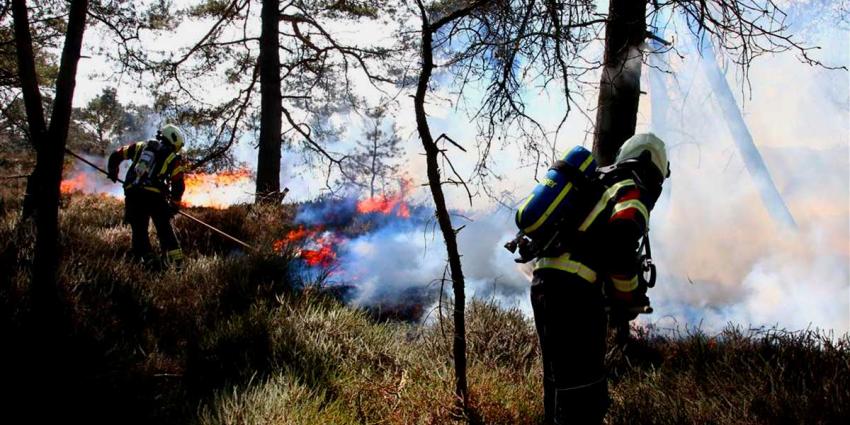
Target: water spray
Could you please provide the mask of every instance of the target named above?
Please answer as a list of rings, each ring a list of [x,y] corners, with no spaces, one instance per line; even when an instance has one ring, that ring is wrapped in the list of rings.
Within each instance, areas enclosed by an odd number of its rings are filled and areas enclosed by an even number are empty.
[[[240,245],[252,251],[257,251],[256,248],[225,232],[181,210],[176,210],[177,213],[193,221],[206,227]],[[107,176],[109,176],[108,172],[102,168],[70,150],[66,148],[65,152],[70,155]],[[119,178],[115,180],[123,185],[124,181]]]

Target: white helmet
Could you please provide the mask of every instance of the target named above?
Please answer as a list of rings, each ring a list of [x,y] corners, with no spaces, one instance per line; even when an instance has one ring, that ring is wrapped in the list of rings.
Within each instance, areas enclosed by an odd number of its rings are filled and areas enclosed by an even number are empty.
[[[185,138],[184,140],[183,132],[175,125],[171,124],[167,124],[161,128],[159,132],[159,136],[175,147],[175,151],[181,150],[184,144]]]
[[[652,133],[645,133],[643,134],[637,134],[631,137],[623,144],[618,152],[616,159],[616,163],[633,158],[638,158],[642,153],[646,151],[650,153],[652,162],[656,167],[664,178],[669,177],[670,173],[669,165],[666,148],[664,142]]]

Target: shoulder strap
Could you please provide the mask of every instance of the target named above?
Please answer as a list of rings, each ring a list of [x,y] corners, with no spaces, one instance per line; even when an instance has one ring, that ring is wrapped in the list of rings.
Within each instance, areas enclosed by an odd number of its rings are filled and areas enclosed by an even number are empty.
[[[168,170],[170,165],[178,158],[178,156],[176,152],[171,152],[163,161],[161,167],[159,171],[158,176],[162,176],[165,175]]]
[[[135,150],[135,154],[133,158],[134,163],[138,161],[140,157],[142,151],[148,148],[149,144],[149,141],[140,141],[135,144],[136,148]]]

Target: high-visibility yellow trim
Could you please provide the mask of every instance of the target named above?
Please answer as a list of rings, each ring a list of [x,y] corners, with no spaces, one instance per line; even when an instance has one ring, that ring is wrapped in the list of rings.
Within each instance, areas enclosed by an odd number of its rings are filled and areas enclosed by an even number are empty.
[[[555,269],[575,274],[587,281],[591,283],[597,282],[597,273],[583,264],[570,259],[570,254],[569,252],[557,257],[543,257],[537,260],[534,267],[535,270],[542,269]]]
[[[528,234],[536,230],[545,223],[549,217],[560,204],[572,188],[573,187],[572,183],[568,183],[561,191],[553,202],[548,207],[542,216],[530,226],[522,230],[524,233]],[[588,158],[580,165],[579,169],[583,173],[593,160],[592,155],[588,155]],[[521,208],[519,217],[521,218],[521,213],[533,196],[533,193]]]
[[[182,166],[178,166],[176,167],[175,167],[171,174],[171,177],[173,177],[182,172],[186,171],[186,167]]]
[[[590,165],[593,160],[593,156],[589,154],[585,161],[581,164],[579,168],[581,171],[585,171],[589,165]]]
[[[638,279],[636,275],[630,279],[619,279],[612,276],[610,277],[615,289],[621,292],[630,292],[636,289],[638,285]]]
[[[133,163],[135,164],[139,159],[141,153],[144,149],[144,146],[140,146],[145,144],[143,143],[145,142],[139,142],[135,144],[136,151],[134,155]]]
[[[548,207],[544,213],[537,221],[530,226],[522,230],[524,233],[528,234],[536,230],[541,226],[542,226],[551,214],[560,203],[563,199],[573,187],[572,183],[568,183],[560,192],[556,198]]]
[[[604,210],[608,203],[616,194],[623,187],[636,185],[632,179],[626,179],[613,185],[604,192],[599,200],[579,228],[579,231],[586,231],[595,220],[600,213]]]
[[[179,260],[183,259],[184,255],[182,249],[179,248],[166,252],[166,257],[170,260]]]
[[[640,200],[636,199],[626,201],[617,203],[614,207],[612,212],[612,216],[620,212],[629,208],[634,208],[638,210],[643,216],[646,224],[648,223],[649,217],[649,213],[646,207]]]
[[[532,194],[528,196],[528,197],[520,207],[518,210],[517,215],[517,222],[521,222],[522,214],[524,210],[534,197],[534,196],[533,192]]]
[[[156,193],[161,193],[161,191],[157,188],[149,186],[143,186],[142,188],[145,190],[150,191]]]
[[[172,152],[164,161],[160,171],[157,175],[160,176],[166,173],[167,168],[174,159],[176,157],[176,153]]]

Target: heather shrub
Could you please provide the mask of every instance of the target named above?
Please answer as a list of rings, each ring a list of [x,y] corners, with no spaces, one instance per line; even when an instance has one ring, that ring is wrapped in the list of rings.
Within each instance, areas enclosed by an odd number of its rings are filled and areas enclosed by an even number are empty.
[[[493,301],[471,300],[466,309],[470,400],[469,411],[458,411],[453,395],[451,299],[443,299],[440,307],[432,298],[413,293],[397,294],[415,301],[407,310],[387,304],[383,309],[359,309],[344,304],[347,282],[329,286],[326,270],[305,275],[293,247],[272,248],[275,242],[294,229],[295,207],[238,205],[225,209],[191,208],[186,211],[258,248],[251,251],[181,217],[174,222],[188,259],[183,270],[150,270],[130,260],[130,229],[122,223],[122,201],[98,195],[73,194],[62,197],[60,290],[63,322],[50,337],[36,332],[38,319],[30,314],[28,274],[33,245],[32,226],[20,218],[20,189],[0,191],[0,334],[4,339],[0,357],[0,380],[9,391],[3,422],[27,422],[28,409],[51,406],[68,422],[105,423],[299,424],[332,423],[442,424],[446,423],[529,424],[542,423],[542,375],[538,343],[532,320],[519,310],[503,308]],[[623,347],[612,342],[609,357],[612,403],[608,419],[611,424],[663,424],[696,423],[736,424],[801,423],[825,424],[850,422],[850,348],[847,335],[833,335],[814,329],[796,332],[731,326],[716,335],[697,330],[663,332],[653,328],[633,329],[633,338]],[[49,382],[32,381],[34,369],[51,377]],[[367,230],[348,223],[344,232]]]

